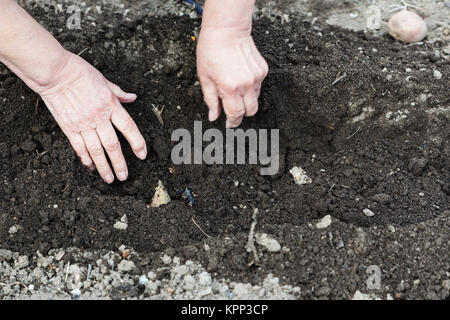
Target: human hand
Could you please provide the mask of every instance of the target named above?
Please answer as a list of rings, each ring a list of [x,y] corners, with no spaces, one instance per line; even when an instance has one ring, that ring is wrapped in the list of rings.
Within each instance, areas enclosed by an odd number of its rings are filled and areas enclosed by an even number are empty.
[[[131,146],[136,156],[142,160],[146,158],[147,152],[145,140],[134,122],[126,110],[122,107],[121,103],[129,103],[135,101],[137,95],[130,93],[126,93],[117,86],[109,81],[96,69],[80,57],[67,52],[67,61],[59,72],[55,74],[54,81],[44,88],[34,88],[45,103],[71,144],[76,153],[80,158],[83,164],[92,170],[96,168],[103,180],[110,185],[114,180],[114,176],[106,158],[104,149],[108,155],[118,180],[123,181],[128,178],[128,170],[114,126],[123,134]]]
[[[250,30],[246,32],[231,29],[217,28],[202,28],[197,47],[197,71],[206,103],[209,109],[209,121],[214,121],[219,117],[222,105],[227,118],[226,127],[230,128],[239,126],[244,116],[253,116],[258,111],[258,99],[262,83],[268,72],[268,65],[257,49],[250,34]]]

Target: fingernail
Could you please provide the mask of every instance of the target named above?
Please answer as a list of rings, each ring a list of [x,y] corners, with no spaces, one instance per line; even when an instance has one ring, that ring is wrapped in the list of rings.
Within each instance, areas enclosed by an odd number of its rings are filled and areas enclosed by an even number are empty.
[[[208,117],[210,122],[212,122],[216,120],[217,120],[218,116],[218,114],[217,110],[210,110],[209,113]]]
[[[109,184],[110,184],[114,181],[114,177],[112,175],[108,174],[105,178],[105,182]]]
[[[233,127],[233,125],[228,119],[226,122],[226,128],[228,129]]]
[[[142,152],[141,150],[138,154],[139,159],[144,160],[145,160],[147,156],[147,153],[144,149]]]
[[[123,172],[119,172],[118,175],[117,174],[119,180],[121,181],[125,181],[127,179],[128,175],[129,174],[125,171],[121,171]]]

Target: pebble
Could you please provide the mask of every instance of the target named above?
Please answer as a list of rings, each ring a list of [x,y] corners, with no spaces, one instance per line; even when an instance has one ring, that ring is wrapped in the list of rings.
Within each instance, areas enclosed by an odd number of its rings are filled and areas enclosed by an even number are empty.
[[[9,234],[13,235],[13,234],[17,233],[19,229],[17,225],[15,225],[9,228]]]
[[[330,295],[331,291],[331,288],[327,286],[323,286],[321,287],[315,292],[316,296],[320,297],[321,296],[325,296],[325,297]]]
[[[126,260],[122,260],[118,265],[118,271],[121,272],[131,272],[136,269],[136,266],[134,262],[132,261]]]
[[[8,261],[12,259],[12,252],[9,250],[4,249],[0,249],[0,263],[4,261]]]
[[[327,215],[323,217],[320,222],[317,223],[316,226],[317,229],[322,229],[326,228],[331,225],[332,220],[330,215]]]
[[[312,179],[308,177],[306,173],[302,168],[298,167],[294,167],[288,172],[290,172],[294,179],[294,181],[297,185],[301,185],[308,184],[312,183]]]
[[[195,278],[189,274],[184,277],[184,289],[188,291],[194,290],[196,282]]]
[[[367,208],[363,210],[364,215],[368,216],[366,217],[371,217],[375,215],[375,213],[369,209]]]
[[[209,273],[205,272],[203,272],[199,274],[199,284],[205,286],[210,286],[212,282],[212,279]]]
[[[128,224],[120,221],[119,221],[115,223],[113,227],[116,229],[121,230],[126,230],[128,228]]]
[[[80,297],[81,293],[80,289],[78,288],[74,289],[71,292],[72,295],[74,299],[78,299]]]
[[[442,283],[442,287],[445,289],[450,290],[450,279],[446,279],[448,280],[444,280]]]
[[[15,260],[14,265],[16,269],[21,269],[27,267],[29,265],[29,261],[28,256],[20,256],[16,259],[18,260]]]
[[[144,285],[144,286],[149,282],[148,278],[144,275],[140,276],[140,277],[138,281],[139,285]]]
[[[435,69],[433,72],[433,75],[435,79],[440,80],[442,77],[442,73],[439,71]]]
[[[57,255],[55,256],[55,260],[58,261],[59,261],[64,257],[65,253],[65,251],[59,251]]]
[[[255,241],[260,245],[264,247],[270,252],[278,252],[281,250],[281,246],[277,240],[269,236],[265,233],[256,233],[255,236]]]

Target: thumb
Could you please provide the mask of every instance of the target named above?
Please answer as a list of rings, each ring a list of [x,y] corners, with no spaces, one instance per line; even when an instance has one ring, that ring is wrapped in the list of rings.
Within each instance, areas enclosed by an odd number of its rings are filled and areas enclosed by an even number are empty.
[[[120,102],[125,103],[130,103],[135,101],[137,97],[136,94],[132,93],[127,93],[123,91],[120,87],[107,80],[108,87],[110,88],[113,93],[118,99]]]

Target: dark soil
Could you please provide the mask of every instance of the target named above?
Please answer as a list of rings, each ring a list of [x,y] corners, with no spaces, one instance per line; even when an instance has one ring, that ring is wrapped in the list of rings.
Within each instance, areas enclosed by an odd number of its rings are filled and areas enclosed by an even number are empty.
[[[124,22],[121,16],[105,13],[98,19],[96,27],[85,25],[82,32],[66,31],[64,17],[48,16],[40,8],[31,12],[71,51],[76,53],[89,48],[81,55],[126,91],[138,93],[138,100],[127,108],[145,137],[151,150],[148,159],[142,162],[134,157],[124,139],[122,145],[128,162],[130,175],[128,181],[107,186],[98,176],[83,168],[64,136],[42,102],[35,108],[37,96],[4,67],[0,65],[0,173],[1,177],[0,246],[27,254],[38,250],[45,254],[49,249],[70,246],[93,249],[116,249],[121,243],[133,247],[143,258],[141,266],[159,264],[154,258],[162,252],[205,262],[209,269],[229,278],[254,281],[268,272],[283,273],[282,281],[310,288],[313,277],[319,282],[320,256],[329,254],[320,243],[331,241],[307,225],[328,214],[336,219],[334,242],[355,237],[357,228],[417,225],[449,214],[449,125],[445,114],[428,114],[426,110],[450,105],[449,81],[450,67],[448,61],[433,58],[433,51],[441,45],[404,46],[387,37],[381,38],[324,27],[320,30],[298,19],[284,25],[263,19],[254,23],[254,36],[258,47],[270,65],[270,73],[264,83],[257,116],[245,119],[242,128],[279,128],[281,163],[279,174],[273,177],[261,176],[257,165],[196,165],[174,166],[170,159],[172,131],[178,128],[193,130],[194,120],[203,120],[203,129],[224,127],[224,117],[211,124],[207,122],[207,111],[196,76],[195,61],[195,43],[190,39],[199,22],[185,17],[143,17],[131,22]],[[246,267],[252,258],[244,249],[254,207],[260,210],[257,231],[272,234],[292,252],[265,256],[259,269]],[[157,208],[148,207],[158,180],[162,181],[174,199],[170,204]],[[312,184],[300,186],[295,184],[289,171],[294,166],[301,166],[313,180]],[[365,278],[365,268],[360,279],[348,279],[348,289],[331,294],[348,298]],[[177,190],[190,187],[196,195],[194,207],[190,208],[177,195]],[[129,226],[125,232],[111,227],[124,214],[128,214]],[[385,112],[392,111],[394,117],[403,109],[410,111],[407,117],[398,122],[386,119]],[[164,106],[164,126],[159,124],[151,105]],[[366,111],[373,109],[367,118],[356,122],[351,121]],[[438,249],[448,253],[448,234]],[[432,75],[435,68],[440,69],[444,77],[437,81]],[[192,223],[192,218],[213,239],[209,239]],[[362,210],[369,207],[376,214],[372,217],[365,216]],[[14,224],[22,227],[12,236],[8,231]],[[207,254],[202,248],[205,240],[213,248]],[[380,243],[376,253],[382,255],[384,243]],[[383,256],[378,256],[378,264],[387,263]],[[345,74],[345,78],[333,85],[335,79]],[[419,99],[422,94],[429,95],[425,102]],[[350,269],[345,261],[336,264]]]

